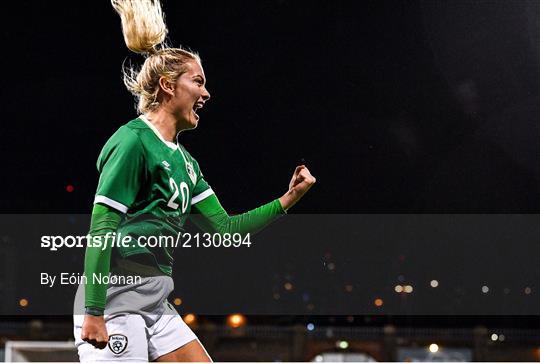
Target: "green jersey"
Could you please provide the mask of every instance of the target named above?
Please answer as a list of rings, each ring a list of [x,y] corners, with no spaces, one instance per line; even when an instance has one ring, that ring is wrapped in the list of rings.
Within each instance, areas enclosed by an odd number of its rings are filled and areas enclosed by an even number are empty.
[[[229,216],[203,177],[198,164],[182,146],[166,141],[149,121],[142,116],[123,126],[108,140],[99,157],[97,164],[100,176],[90,228],[90,236],[105,238],[111,233],[131,238],[131,243],[126,246],[120,244],[106,245],[104,249],[98,246],[87,246],[85,256],[85,277],[92,277],[95,273],[104,276],[109,274],[111,265],[118,270],[123,268],[130,272],[154,275],[154,264],[163,274],[172,275],[173,247],[169,245],[156,246],[139,244],[139,238],[172,236],[175,243],[177,234],[181,232],[192,206],[197,215],[191,220],[205,231],[223,234],[256,232],[285,213],[278,198],[272,201],[242,214]],[[90,280],[85,285],[85,306],[102,314],[106,304],[107,283]],[[134,259],[137,255],[145,259]],[[154,261],[148,264],[148,257]],[[112,256],[120,259],[112,260]]]
[[[205,180],[196,161],[181,145],[166,141],[157,130],[145,117],[141,116],[120,127],[107,142],[100,154],[97,164],[100,177],[94,203],[104,204],[125,214],[117,230],[118,235],[132,237],[130,247],[115,247],[117,253],[123,258],[143,253],[152,254],[159,269],[170,276],[173,262],[172,246],[146,247],[136,243],[140,237],[176,236],[183,228],[192,206],[214,193]]]

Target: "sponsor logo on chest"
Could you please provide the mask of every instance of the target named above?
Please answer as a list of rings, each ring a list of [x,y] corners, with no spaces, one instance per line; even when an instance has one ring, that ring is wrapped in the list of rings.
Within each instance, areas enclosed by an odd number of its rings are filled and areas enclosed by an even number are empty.
[[[165,159],[164,161],[163,159],[162,164],[167,171],[171,171],[170,166],[170,165]]]

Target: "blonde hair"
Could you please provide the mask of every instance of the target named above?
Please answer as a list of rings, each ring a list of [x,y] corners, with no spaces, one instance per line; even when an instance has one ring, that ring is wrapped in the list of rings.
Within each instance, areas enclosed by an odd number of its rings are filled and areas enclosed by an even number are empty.
[[[131,51],[143,54],[146,58],[141,68],[137,70],[132,66],[123,66],[123,81],[127,88],[137,99],[137,109],[141,114],[158,109],[160,103],[157,97],[160,89],[159,80],[162,77],[174,84],[180,76],[187,71],[187,63],[191,61],[201,62],[199,56],[194,52],[181,48],[171,48],[166,45],[165,39],[168,32],[159,0],[111,0],[112,6],[121,17],[123,35],[126,45]]]

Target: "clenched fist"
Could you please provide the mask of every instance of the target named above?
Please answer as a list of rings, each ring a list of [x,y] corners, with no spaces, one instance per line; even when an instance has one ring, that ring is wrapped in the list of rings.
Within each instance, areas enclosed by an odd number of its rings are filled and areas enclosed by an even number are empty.
[[[107,346],[108,340],[108,335],[105,323],[104,316],[94,316],[86,314],[84,320],[82,327],[81,339],[91,344],[95,347],[99,349],[103,349]]]
[[[312,176],[308,168],[304,164],[296,167],[289,185],[289,190],[279,199],[282,206],[284,210],[287,210],[299,201],[302,196],[311,188],[316,181],[316,177]]]

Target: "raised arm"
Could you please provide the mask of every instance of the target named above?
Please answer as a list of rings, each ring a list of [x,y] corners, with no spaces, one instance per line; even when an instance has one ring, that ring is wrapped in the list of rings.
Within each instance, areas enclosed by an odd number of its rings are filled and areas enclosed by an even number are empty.
[[[242,214],[231,216],[223,208],[215,194],[210,195],[204,199],[193,205],[193,210],[192,221],[204,231],[222,233],[254,233],[260,230],[286,212],[291,207],[298,202],[303,195],[307,192],[316,181],[304,165],[296,167],[289,185],[289,190],[281,197],[266,204]]]
[[[260,230],[283,214],[285,214],[285,210],[282,207],[278,199],[254,209],[239,215],[230,216],[222,206],[215,194],[213,194],[193,206],[194,210],[191,219],[198,227],[207,232],[216,232],[221,234],[228,233],[253,233]]]

